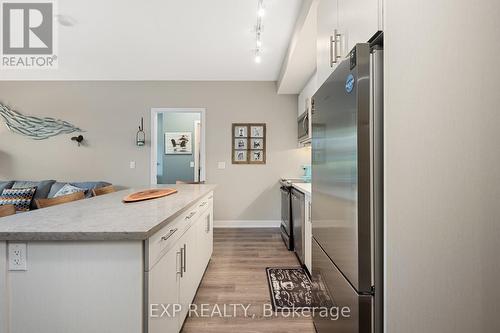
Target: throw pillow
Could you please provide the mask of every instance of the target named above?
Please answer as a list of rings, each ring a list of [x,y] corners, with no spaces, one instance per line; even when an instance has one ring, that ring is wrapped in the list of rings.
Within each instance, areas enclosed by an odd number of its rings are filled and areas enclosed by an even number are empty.
[[[36,187],[32,187],[28,188],[4,189],[0,197],[0,205],[7,205],[11,204],[14,205],[17,212],[22,212],[29,211],[31,202],[36,191]]]
[[[36,202],[35,204],[36,199],[43,199],[47,198],[49,192],[52,186],[55,182],[55,180],[30,181],[24,181],[16,180],[14,184],[12,185],[11,189],[17,188],[21,188],[36,187],[37,189],[34,196],[31,204],[30,209],[31,210],[37,209]]]
[[[53,196],[56,197],[72,194],[78,192],[84,192],[87,190],[68,184],[66,184]]]

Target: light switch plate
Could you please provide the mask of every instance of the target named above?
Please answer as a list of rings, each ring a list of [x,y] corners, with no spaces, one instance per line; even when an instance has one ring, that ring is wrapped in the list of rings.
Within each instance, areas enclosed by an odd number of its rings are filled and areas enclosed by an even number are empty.
[[[194,168],[195,164],[194,161],[190,161],[190,167],[193,168]]]
[[[129,163],[130,169],[135,169],[136,167],[136,162],[134,161],[130,161],[130,165]]]
[[[226,162],[218,162],[218,169],[225,169],[226,167]]]
[[[9,271],[27,271],[27,243],[8,243],[8,253]]]

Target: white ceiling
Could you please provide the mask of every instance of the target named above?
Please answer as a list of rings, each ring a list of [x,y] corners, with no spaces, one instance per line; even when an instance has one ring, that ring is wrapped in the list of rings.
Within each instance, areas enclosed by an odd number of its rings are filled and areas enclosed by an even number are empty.
[[[272,81],[277,80],[301,4],[301,0],[265,0],[266,14],[264,18],[262,63],[254,63],[255,34],[254,30],[258,0],[149,0],[145,1],[129,0],[58,0],[57,13],[76,23],[72,26],[58,25],[58,69],[44,70],[0,70],[0,80],[22,80],[26,79],[49,80],[247,80]]]
[[[294,33],[291,40],[287,55],[283,63],[278,83],[278,94],[299,94],[316,70],[316,62],[317,10],[318,0],[304,0],[296,24]]]

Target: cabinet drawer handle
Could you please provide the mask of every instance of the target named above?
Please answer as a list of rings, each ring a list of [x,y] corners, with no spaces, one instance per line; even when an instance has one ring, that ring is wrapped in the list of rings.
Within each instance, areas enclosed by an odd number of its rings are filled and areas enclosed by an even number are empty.
[[[212,195],[208,197],[208,199],[212,199],[213,197],[213,195]]]
[[[204,202],[200,204],[199,207],[201,207],[205,206],[208,202]]]
[[[334,64],[338,63],[338,61],[341,57],[339,50],[340,49],[339,45],[341,41],[341,34],[337,31],[339,30],[335,29],[333,35],[330,36],[330,65],[332,68]]]
[[[181,277],[183,277],[182,262],[182,249],[181,247],[181,251],[176,252],[177,257],[176,258],[176,272],[178,275],[179,273]]]
[[[169,239],[178,229],[179,228],[174,228],[176,229],[171,229],[167,234],[161,237],[161,241],[165,241]]]
[[[183,248],[182,246],[180,249],[180,274],[182,278],[185,271],[185,244]]]
[[[191,219],[196,213],[197,212],[191,212],[187,217],[186,215],[185,220]]]
[[[186,270],[186,260],[187,262],[186,257],[187,257],[186,244],[184,244],[183,249],[183,264],[182,268],[185,274]]]

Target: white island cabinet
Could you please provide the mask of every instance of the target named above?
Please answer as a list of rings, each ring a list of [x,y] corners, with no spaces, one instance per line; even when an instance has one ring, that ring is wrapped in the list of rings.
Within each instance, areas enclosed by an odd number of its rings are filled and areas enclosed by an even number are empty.
[[[121,203],[121,198],[133,191],[124,191],[4,218],[0,224],[0,333],[49,332],[54,333],[107,332],[111,333],[164,332],[179,332],[182,326],[212,254],[213,200],[213,185],[175,185],[179,193],[163,198],[130,204]],[[19,243],[26,244],[26,270],[16,270],[10,263],[9,248]]]

